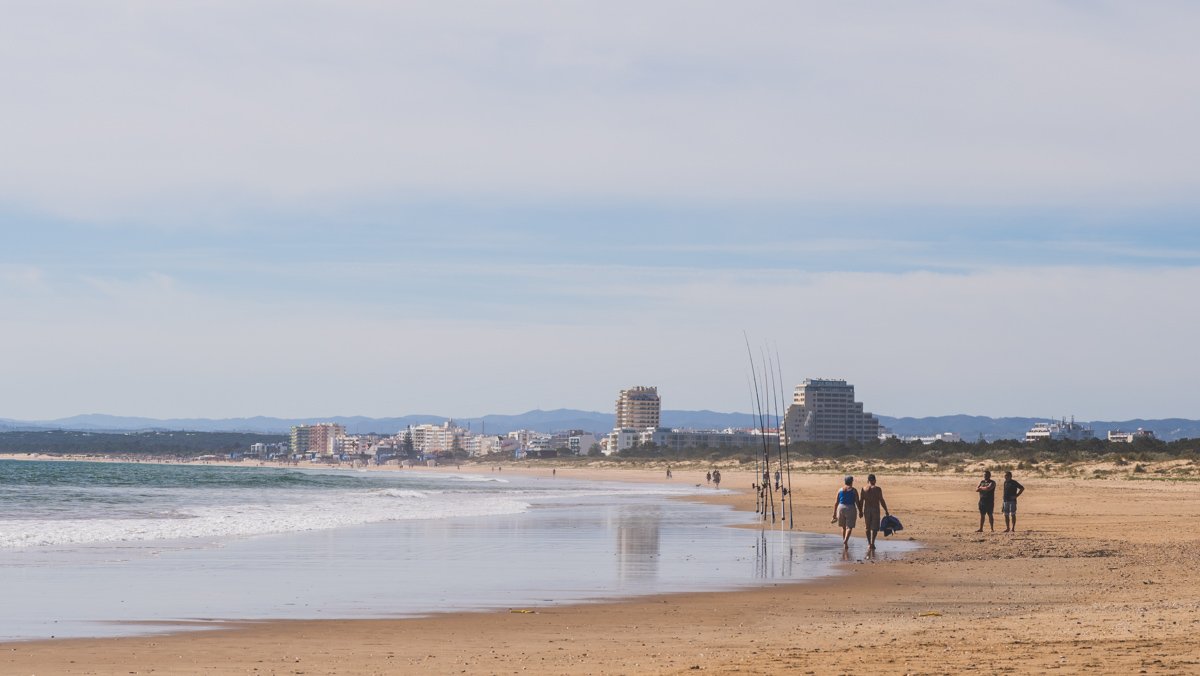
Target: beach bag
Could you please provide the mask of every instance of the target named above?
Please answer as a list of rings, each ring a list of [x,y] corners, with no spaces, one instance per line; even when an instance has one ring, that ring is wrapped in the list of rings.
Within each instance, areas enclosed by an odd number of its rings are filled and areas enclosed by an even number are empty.
[[[894,516],[889,514],[882,519],[880,523],[880,528],[885,536],[889,536],[895,532],[903,530],[904,528],[899,519]]]

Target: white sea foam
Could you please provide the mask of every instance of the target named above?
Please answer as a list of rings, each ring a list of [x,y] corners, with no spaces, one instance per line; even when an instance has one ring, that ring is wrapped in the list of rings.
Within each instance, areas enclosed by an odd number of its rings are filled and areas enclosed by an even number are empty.
[[[388,521],[451,518],[519,513],[527,509],[530,503],[505,495],[469,495],[387,488],[363,492],[325,493],[313,500],[301,503],[289,501],[213,506],[190,506],[176,513],[177,518],[88,519],[38,520],[28,519],[0,519],[0,548],[13,548],[246,536],[328,529]]]

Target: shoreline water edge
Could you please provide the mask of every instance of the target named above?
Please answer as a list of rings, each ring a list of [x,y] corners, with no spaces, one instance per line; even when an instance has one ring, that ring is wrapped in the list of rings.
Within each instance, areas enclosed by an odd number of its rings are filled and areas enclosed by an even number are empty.
[[[877,469],[889,505],[922,547],[903,556],[867,560],[855,552],[837,566],[842,574],[800,584],[778,582],[730,591],[648,595],[612,601],[514,609],[530,612],[449,612],[423,618],[262,622],[209,631],[103,639],[77,639],[0,643],[0,671],[7,673],[296,673],[403,673],[419,670],[461,673],[676,673],[699,670],[721,673],[817,673],[873,669],[887,673],[950,673],[974,669],[1017,672],[1057,670],[1109,673],[1179,673],[1200,670],[1200,584],[1193,577],[1198,539],[1183,529],[1163,528],[1160,506],[1168,500],[1181,525],[1200,515],[1194,481],[1089,480],[1076,476],[1017,476],[1028,490],[1021,500],[1021,531],[976,534],[975,475],[890,473]],[[829,514],[842,472],[795,474],[797,529],[830,535]],[[683,498],[733,507],[741,524],[754,526],[752,473],[721,467],[730,491]],[[558,469],[556,473],[587,480],[662,481],[661,469]],[[703,472],[681,467],[675,471],[676,483],[703,483]],[[894,541],[880,539],[882,552]],[[851,541],[862,543],[861,527]]]
[[[0,568],[14,585],[0,614],[0,641],[139,635],[249,621],[419,617],[436,613],[616,600],[658,594],[734,589],[834,575],[843,553],[832,536],[777,528],[763,530],[757,537],[739,528],[747,519],[727,506],[695,501],[701,494],[721,493],[703,485],[575,479],[571,476],[476,467],[369,473],[325,468],[268,467],[198,464],[35,462],[6,466],[0,463]],[[884,556],[897,556],[913,546],[901,541]]]

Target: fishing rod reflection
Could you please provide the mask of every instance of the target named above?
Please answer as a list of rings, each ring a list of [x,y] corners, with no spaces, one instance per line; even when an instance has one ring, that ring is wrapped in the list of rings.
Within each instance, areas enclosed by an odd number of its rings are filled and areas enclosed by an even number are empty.
[[[756,541],[755,564],[754,577],[760,579],[793,579],[796,564],[803,558],[806,549],[803,538],[794,537],[792,533],[786,530],[762,529]]]

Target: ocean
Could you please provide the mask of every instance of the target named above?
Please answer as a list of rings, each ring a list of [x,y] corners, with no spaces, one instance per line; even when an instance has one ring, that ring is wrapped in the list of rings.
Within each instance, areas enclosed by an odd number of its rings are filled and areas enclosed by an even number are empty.
[[[127,635],[212,627],[237,620],[403,617],[434,613],[587,602],[645,594],[732,589],[785,580],[801,580],[834,573],[841,549],[839,538],[791,531],[729,528],[748,519],[728,508],[678,499],[714,489],[692,485],[575,481],[568,471],[529,477],[500,472],[370,471],[217,466],[0,460],[0,641],[58,637]]]

